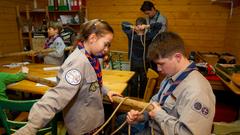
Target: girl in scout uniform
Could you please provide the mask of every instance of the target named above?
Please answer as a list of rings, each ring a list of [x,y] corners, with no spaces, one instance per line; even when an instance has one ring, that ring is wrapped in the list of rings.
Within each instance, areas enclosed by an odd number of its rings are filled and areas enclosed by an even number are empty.
[[[25,126],[17,131],[14,135],[29,135],[36,134],[37,130],[46,125],[54,116],[58,112],[62,110],[65,124],[69,135],[79,135],[91,133],[94,131],[104,123],[104,113],[102,101],[102,95],[106,95],[111,99],[112,95],[118,94],[107,90],[102,84],[102,74],[100,65],[97,56],[104,53],[108,51],[111,42],[113,38],[113,30],[111,26],[106,22],[101,20],[95,19],[82,24],[80,31],[80,35],[76,43],[76,48],[71,54],[65,61],[61,67],[57,76],[58,82],[57,86],[48,90],[44,95],[32,108],[29,115],[28,122]]]

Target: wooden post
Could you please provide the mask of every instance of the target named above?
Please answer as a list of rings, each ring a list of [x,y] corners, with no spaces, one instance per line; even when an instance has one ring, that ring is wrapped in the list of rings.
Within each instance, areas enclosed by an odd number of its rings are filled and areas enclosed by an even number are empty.
[[[16,6],[17,21],[18,28],[18,32],[20,43],[21,50],[23,50],[23,45],[22,32],[22,21],[20,15],[20,10],[19,6]]]

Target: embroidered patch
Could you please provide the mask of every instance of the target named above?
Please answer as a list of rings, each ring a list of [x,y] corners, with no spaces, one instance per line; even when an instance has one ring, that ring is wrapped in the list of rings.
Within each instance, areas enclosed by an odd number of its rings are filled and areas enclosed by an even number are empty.
[[[73,70],[70,70],[66,73],[65,78],[65,79],[68,83],[72,85],[76,85],[80,83],[81,81],[81,75],[79,71],[75,69],[71,69]]]
[[[89,91],[94,92],[99,88],[99,86],[98,81],[91,83],[89,90]]]
[[[204,107],[201,109],[202,114],[204,115],[208,115],[209,111],[208,108]]]
[[[192,109],[200,114],[205,117],[208,117],[209,111],[208,107],[205,106],[205,105],[198,101],[195,101],[192,106]]]
[[[194,105],[194,109],[199,110],[202,108],[202,104],[200,102],[196,102]]]

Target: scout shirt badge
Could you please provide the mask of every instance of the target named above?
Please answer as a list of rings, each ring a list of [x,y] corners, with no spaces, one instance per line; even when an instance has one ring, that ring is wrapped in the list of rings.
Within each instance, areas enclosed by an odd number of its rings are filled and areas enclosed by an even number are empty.
[[[205,105],[198,101],[195,101],[192,106],[192,109],[200,114],[205,117],[208,117],[209,111],[208,107],[205,106]]]
[[[98,89],[99,89],[100,86],[99,85],[98,81],[91,83],[89,90],[89,91],[94,92]]]
[[[65,76],[65,79],[69,84],[74,85],[78,85],[81,81],[81,76],[80,72],[76,69],[72,69],[68,71]]]

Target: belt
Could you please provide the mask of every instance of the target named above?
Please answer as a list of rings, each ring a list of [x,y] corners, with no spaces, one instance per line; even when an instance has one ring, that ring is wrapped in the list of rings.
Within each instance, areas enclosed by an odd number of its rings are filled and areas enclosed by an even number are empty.
[[[89,132],[84,134],[85,135],[91,135],[95,133],[101,126],[97,128],[96,128]],[[100,131],[100,133],[101,133],[101,132]],[[98,133],[98,135],[99,135],[99,134]]]

